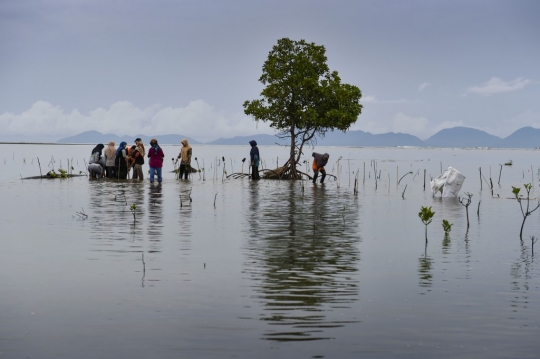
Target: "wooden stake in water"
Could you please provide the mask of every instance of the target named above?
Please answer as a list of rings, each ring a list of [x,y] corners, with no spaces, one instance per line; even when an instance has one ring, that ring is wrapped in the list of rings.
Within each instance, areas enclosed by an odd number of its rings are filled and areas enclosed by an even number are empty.
[[[423,189],[425,192],[426,182],[426,169],[424,169],[424,182]]]
[[[493,197],[493,185],[491,173],[491,164],[490,166],[490,181],[491,193]]]
[[[204,158],[203,160],[203,167],[202,171],[203,175],[203,181],[205,181],[205,167]]]
[[[40,161],[38,157],[37,158],[40,172],[40,176],[42,179],[43,175],[42,177],[42,172],[40,164]]]
[[[481,167],[479,167],[480,181],[481,187],[481,191],[482,189],[482,176]]]
[[[349,182],[349,188],[351,183],[350,170],[350,159],[346,160],[348,161],[348,166]]]
[[[498,182],[498,185],[500,185],[500,180],[502,172],[502,168],[503,166],[504,165],[500,164],[500,170]]]
[[[479,214],[481,199],[478,204],[477,213],[478,218],[479,216]]]

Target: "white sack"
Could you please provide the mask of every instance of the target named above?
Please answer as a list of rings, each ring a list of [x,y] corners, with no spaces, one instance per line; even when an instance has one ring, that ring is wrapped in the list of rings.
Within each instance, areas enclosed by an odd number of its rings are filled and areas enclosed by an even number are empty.
[[[465,178],[459,171],[458,171],[451,166],[440,175],[435,178],[431,181],[431,188],[434,196],[438,191],[442,192],[442,197],[458,197],[459,192],[461,188]]]

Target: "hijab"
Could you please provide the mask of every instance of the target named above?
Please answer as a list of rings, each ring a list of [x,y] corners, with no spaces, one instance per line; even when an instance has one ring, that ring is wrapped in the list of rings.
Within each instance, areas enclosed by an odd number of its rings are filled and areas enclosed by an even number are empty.
[[[110,141],[106,149],[105,150],[105,155],[107,158],[111,158],[114,156],[116,152],[115,143],[114,141]]]
[[[160,147],[156,139],[152,139],[150,143],[151,146],[154,150],[153,156],[157,155],[160,149]]]
[[[92,154],[97,153],[95,152],[99,152],[101,156],[101,151],[103,150],[104,146],[103,144],[99,144],[92,150]]]
[[[119,146],[117,150],[116,151],[116,155],[118,158],[121,154],[121,152],[127,144],[125,141],[122,141]]]
[[[182,145],[181,152],[181,157],[182,161],[188,161],[188,153],[191,148],[192,150],[192,147],[188,144],[188,140],[187,139],[183,139],[181,142],[183,146]]]

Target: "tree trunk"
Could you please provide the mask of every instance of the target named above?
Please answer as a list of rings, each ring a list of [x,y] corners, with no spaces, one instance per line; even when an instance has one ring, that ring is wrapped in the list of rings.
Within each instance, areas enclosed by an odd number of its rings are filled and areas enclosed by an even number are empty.
[[[290,152],[289,164],[290,168],[290,175],[291,179],[297,179],[298,175],[296,169],[296,159],[295,155],[296,143],[296,138],[295,127],[291,125],[290,134],[291,139]]]

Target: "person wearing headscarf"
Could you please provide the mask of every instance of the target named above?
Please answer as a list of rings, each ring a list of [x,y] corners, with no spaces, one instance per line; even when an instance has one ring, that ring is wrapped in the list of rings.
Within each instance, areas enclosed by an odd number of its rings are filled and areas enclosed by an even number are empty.
[[[104,146],[103,144],[98,144],[92,151],[89,161],[89,164],[93,164],[95,163],[99,164]]]
[[[260,157],[259,150],[257,146],[257,142],[254,140],[252,140],[248,143],[251,145],[250,156],[251,162],[250,162],[252,170],[252,177],[251,175],[252,180],[258,180],[260,179],[259,172],[258,168],[260,163]]]
[[[162,169],[163,165],[164,153],[160,146],[159,147],[158,142],[155,138],[150,141],[151,148],[149,149],[147,157],[151,159],[149,160],[150,172],[150,182],[153,183],[155,174],[156,172],[158,176],[158,182],[161,183],[162,181]]]
[[[316,180],[320,171],[321,175],[321,179],[320,183],[323,183],[326,176],[326,172],[324,167],[327,163],[329,158],[329,154],[327,153],[326,153],[322,155],[318,153],[313,152],[311,156],[315,158],[314,159],[312,166],[314,173],[313,179],[313,183],[316,183]]]
[[[144,147],[140,138],[134,140],[136,145],[132,147],[131,157],[133,162],[133,179],[137,179],[142,180],[144,179],[142,167],[144,163]],[[139,144],[140,141],[140,146]]]
[[[116,174],[115,174],[117,179],[126,179],[128,172],[128,155],[126,147],[127,143],[124,141],[122,141],[116,151],[115,165],[116,167]]]
[[[185,179],[188,179],[188,176],[191,171],[191,167],[192,147],[188,144],[188,140],[184,138],[181,142],[182,146],[181,150],[176,160],[177,163],[180,158],[179,179],[181,179],[183,175]]]
[[[107,178],[114,178],[115,176],[115,170],[114,172],[115,166],[116,150],[114,141],[110,141],[108,145],[104,150],[105,160],[106,172]]]

